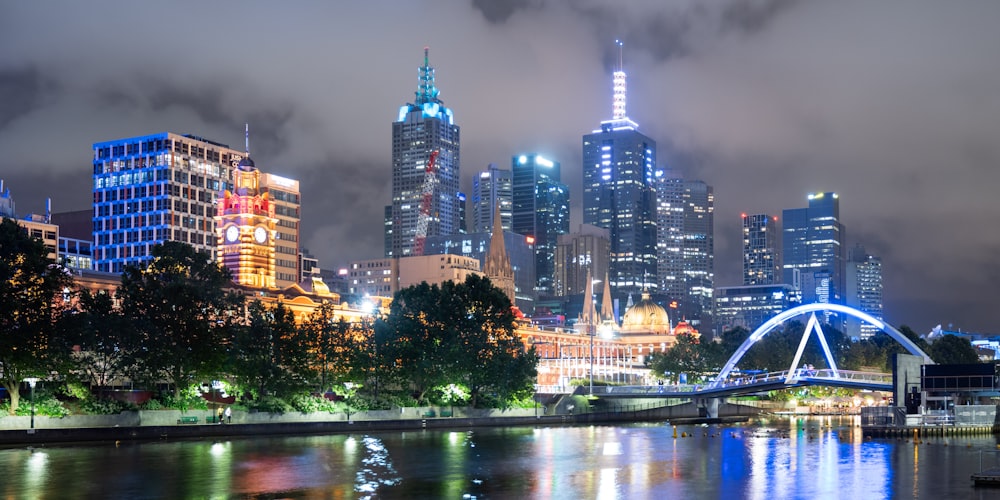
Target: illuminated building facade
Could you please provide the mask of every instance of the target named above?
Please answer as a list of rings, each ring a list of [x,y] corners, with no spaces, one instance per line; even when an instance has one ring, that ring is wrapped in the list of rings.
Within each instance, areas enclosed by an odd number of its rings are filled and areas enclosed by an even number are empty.
[[[282,289],[299,282],[302,272],[299,264],[300,218],[301,201],[299,187],[299,181],[267,173],[261,173],[259,187],[261,194],[266,194],[269,202],[273,207],[276,221],[276,231],[274,240],[275,254],[275,287]]]
[[[368,296],[391,297],[399,290],[399,259],[390,258],[349,262],[347,276],[347,289],[350,294],[361,296]]]
[[[839,217],[839,196],[835,193],[808,194],[808,207],[782,210],[782,255],[783,283],[798,285],[802,291],[802,303],[842,303],[845,286],[844,273],[844,228]]]
[[[653,184],[656,155],[656,142],[639,132],[637,124],[626,116],[626,75],[620,66],[613,74],[613,119],[601,122],[599,129],[583,136],[583,223],[609,229],[611,246],[610,269],[610,280],[616,294],[633,292],[638,293],[648,289],[655,292],[657,287],[657,258],[656,197]]]
[[[392,200],[385,210],[385,257],[397,257],[413,256],[421,211],[426,167],[433,151],[439,152],[436,162],[436,178],[431,195],[430,218],[427,223],[426,236],[456,234],[462,232],[459,161],[460,129],[455,123],[452,111],[438,98],[439,92],[435,85],[434,69],[428,63],[428,49],[424,49],[424,66],[419,67],[419,83],[415,101],[400,107],[398,118],[392,125]]]
[[[217,237],[214,219],[217,194],[232,188],[233,172],[244,154],[225,145],[190,135],[160,133],[93,144],[93,234],[95,271],[121,273],[125,265],[145,265],[151,258],[151,250],[154,245],[169,241],[185,242],[215,259]]]
[[[276,267],[276,225],[275,208],[268,193],[261,189],[261,173],[255,166],[253,161],[248,155],[239,162],[235,175],[235,186],[233,190],[225,190],[219,201],[215,221],[217,232],[217,261],[232,273],[232,279],[236,284],[251,288],[276,289],[275,273]]]
[[[781,264],[778,250],[780,230],[777,217],[766,214],[742,214],[743,258],[743,285],[771,285],[779,282],[781,278]]]
[[[439,285],[447,281],[458,283],[464,282],[469,275],[485,276],[481,271],[481,264],[478,259],[457,255],[441,254],[407,257],[399,259],[399,288],[402,289],[425,282],[432,285]]]
[[[674,169],[656,170],[654,179],[657,201],[656,205],[657,215],[657,279],[660,293],[674,300],[684,300],[687,296],[687,284],[685,279],[683,258],[684,238],[684,208],[683,195],[684,179]]]
[[[555,251],[559,235],[568,233],[570,212],[568,187],[560,182],[560,164],[537,154],[525,154],[512,157],[512,205],[511,228],[513,232],[533,238],[535,249],[535,293],[539,296],[554,296],[554,271]]]
[[[480,172],[473,180],[472,202],[473,208],[473,221],[469,233],[492,232],[494,212],[499,204],[503,229],[508,232],[511,228],[512,206],[512,171],[498,168],[496,164],[490,164],[486,170]]]

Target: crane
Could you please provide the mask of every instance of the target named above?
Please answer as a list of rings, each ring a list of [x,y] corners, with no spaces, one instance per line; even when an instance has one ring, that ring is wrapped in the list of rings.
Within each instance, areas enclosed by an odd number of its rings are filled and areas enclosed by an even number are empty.
[[[419,256],[423,255],[425,241],[429,222],[431,214],[434,186],[437,181],[436,170],[436,162],[439,154],[439,150],[433,150],[426,164],[424,181],[422,187],[422,200],[418,222],[415,236],[413,256]]]

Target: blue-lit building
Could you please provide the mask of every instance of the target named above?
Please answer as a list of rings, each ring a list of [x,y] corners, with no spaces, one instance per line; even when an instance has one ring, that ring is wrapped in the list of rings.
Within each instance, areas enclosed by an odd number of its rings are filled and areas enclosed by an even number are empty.
[[[460,193],[460,128],[455,123],[452,111],[438,98],[439,92],[435,85],[435,71],[429,64],[428,48],[424,50],[424,65],[419,68],[419,80],[414,102],[403,105],[399,110],[398,118],[392,125],[392,173],[391,177],[392,195],[391,205],[385,206],[385,257],[404,257],[414,255],[423,199],[423,191],[428,161],[435,150],[439,152],[436,162],[436,180],[432,187],[430,214],[426,228],[426,236],[459,234],[463,231]]]
[[[515,305],[523,311],[529,313],[534,310],[535,298],[534,290],[535,278],[535,252],[533,244],[529,242],[526,236],[503,230],[504,247],[514,273]],[[482,263],[489,252],[492,234],[488,232],[479,232],[457,235],[429,236],[426,240],[424,253],[428,255],[439,255],[443,254],[458,255],[477,259]]]
[[[555,268],[555,254],[558,241],[558,236],[569,232],[570,203],[568,187],[560,181],[560,164],[537,154],[523,154],[512,157],[512,203],[511,230],[515,233],[532,238],[535,250],[535,293],[539,296],[551,296],[555,294],[554,278]]]
[[[638,125],[626,116],[626,74],[620,67],[613,75],[613,119],[601,122],[599,129],[583,136],[583,223],[609,229],[611,249],[609,280],[616,294],[639,293],[647,289],[655,293],[658,287],[657,272],[657,259],[656,196],[654,188],[654,170],[656,158],[656,142],[638,131]]]
[[[164,133],[120,139],[93,144],[93,213],[94,269],[98,271],[120,273],[126,265],[143,265],[150,260],[152,246],[167,241],[183,241],[216,259],[215,200],[224,189],[232,189],[233,171],[245,154],[220,143],[194,136]]]
[[[844,228],[840,220],[839,209],[839,196],[835,193],[808,194],[808,204],[807,208],[784,209],[782,219],[782,242],[783,282],[798,287],[802,292],[802,303],[828,303],[843,304],[843,296],[845,289],[845,263]]]
[[[861,311],[879,320],[883,320],[883,287],[882,262],[879,257],[869,254],[862,245],[858,244],[848,252],[848,258],[845,267],[845,279],[846,285],[844,297],[845,304]],[[847,317],[845,325],[845,333],[854,338],[866,339],[878,333],[878,329],[873,325],[860,321],[853,317]]]

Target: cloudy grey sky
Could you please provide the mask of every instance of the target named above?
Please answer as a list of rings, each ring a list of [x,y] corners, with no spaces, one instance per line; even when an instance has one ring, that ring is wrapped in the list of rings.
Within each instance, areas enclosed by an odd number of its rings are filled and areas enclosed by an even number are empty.
[[[965,330],[1000,333],[993,309],[1000,298],[1000,201],[994,193],[1000,185],[1000,2],[838,1],[487,0],[326,2],[203,1],[0,1],[0,172],[22,212],[41,212],[49,196],[56,212],[90,207],[92,143],[165,131],[193,134],[241,147],[244,122],[251,123],[251,152],[261,169],[301,180],[303,188],[303,242],[327,269],[382,255],[382,211],[389,198],[391,124],[400,105],[412,100],[424,46],[429,46],[441,96],[461,127],[464,188],[490,161],[507,166],[513,154],[536,151],[559,160],[573,199],[573,225],[581,223],[581,137],[611,115],[610,73],[618,55],[613,40],[622,38],[629,81],[629,115],[659,144],[659,163],[714,185],[716,197],[716,285],[740,284],[740,213],[804,207],[808,192],[837,191],[849,247],[859,242],[884,260],[886,320],[924,333],[937,324]]]

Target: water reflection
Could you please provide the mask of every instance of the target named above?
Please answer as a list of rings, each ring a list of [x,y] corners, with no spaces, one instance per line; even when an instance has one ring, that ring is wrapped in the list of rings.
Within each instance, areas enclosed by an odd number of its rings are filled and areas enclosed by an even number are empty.
[[[211,442],[188,441],[86,446],[0,449],[0,469],[10,473],[0,484],[0,498],[227,498],[248,496],[342,498],[707,498],[730,497],[770,500],[789,498],[986,498],[997,491],[973,489],[968,475],[978,469],[979,450],[995,450],[996,442],[992,437],[933,438],[917,444],[905,439],[865,440],[851,418],[775,418],[744,426],[681,426],[675,439],[672,426],[662,424],[432,431],[296,437],[268,437]]]

